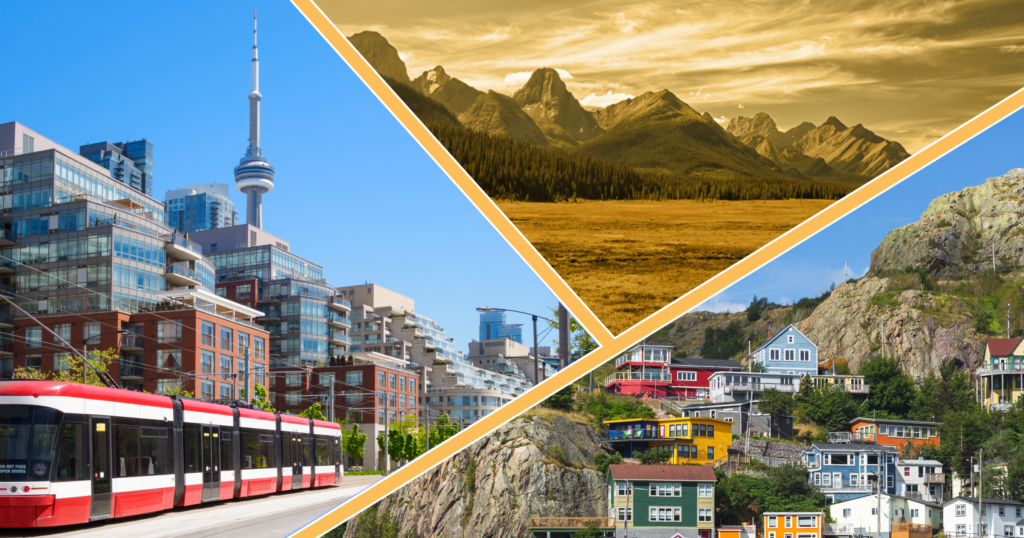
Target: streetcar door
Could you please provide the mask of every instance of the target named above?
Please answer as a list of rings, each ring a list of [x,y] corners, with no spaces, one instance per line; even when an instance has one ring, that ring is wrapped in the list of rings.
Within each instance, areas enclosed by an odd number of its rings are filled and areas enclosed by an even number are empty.
[[[292,460],[292,489],[300,489],[302,486],[303,478],[302,449],[301,434],[294,432],[290,434],[289,441],[291,445],[290,453]]]
[[[203,477],[203,488],[202,501],[219,500],[220,496],[220,453],[219,440],[220,426],[202,426],[202,441],[201,450]]]
[[[103,418],[91,417],[91,458],[92,490],[90,513],[90,520],[111,518],[112,485],[111,478],[111,437],[112,433],[111,422],[110,418]]]

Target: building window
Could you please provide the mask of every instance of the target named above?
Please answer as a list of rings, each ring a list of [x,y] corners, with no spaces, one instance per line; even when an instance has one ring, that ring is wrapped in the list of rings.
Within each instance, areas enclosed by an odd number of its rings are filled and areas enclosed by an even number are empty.
[[[334,377],[334,373],[319,373],[319,382],[321,387],[330,388],[333,386]]]
[[[233,330],[222,327],[220,333],[221,342],[220,343],[220,349],[225,350],[231,352],[233,349]]]
[[[232,372],[232,357],[225,355],[221,355],[220,360],[220,372],[222,381],[230,381],[230,375]]]
[[[202,321],[201,345],[212,347],[214,346],[214,335],[215,327],[213,323]]]
[[[42,327],[38,326],[33,326],[31,327],[26,327],[25,334],[25,348],[37,348],[42,346]]]
[[[1005,525],[1007,526],[1004,526],[1004,536],[1010,536],[1010,537],[1014,536],[1014,530],[1013,526],[1009,525]]]
[[[797,521],[797,526],[801,528],[809,528],[817,526],[817,516],[798,516]]]
[[[713,497],[713,484],[698,484],[698,497]]]
[[[345,383],[351,385],[362,385],[363,379],[363,371],[347,371],[345,374]]]
[[[406,390],[406,378],[404,377],[400,377],[399,380],[399,387],[401,391],[405,392]]]
[[[848,508],[844,508],[842,512],[844,518],[848,518],[852,516],[851,515],[852,509]]]
[[[774,516],[769,516],[768,519],[768,527],[771,528],[777,528],[778,517]]]
[[[999,506],[998,507],[998,512],[1001,517],[1005,516],[1005,507],[1001,505]]]
[[[264,384],[264,377],[265,367],[262,365],[256,365],[254,369],[254,375],[256,382],[262,385]]]
[[[157,394],[164,395],[170,394],[180,389],[181,385],[179,379],[174,378],[170,379],[157,379]]]
[[[71,354],[66,352],[60,353],[54,353],[54,371],[63,372],[69,372],[71,363]]]
[[[795,339],[793,335],[787,335],[787,343],[792,344],[794,343]]]
[[[619,507],[617,514],[617,521],[632,521],[632,508],[625,508]]]
[[[293,406],[300,404],[301,394],[299,391],[289,391],[285,393],[285,401],[286,405]]]
[[[181,371],[181,363],[176,353],[172,351],[168,351],[163,355],[163,359],[160,362],[159,366],[165,370]]]
[[[712,509],[708,508],[699,508],[698,511],[698,522],[712,522]]]
[[[69,344],[71,343],[71,323],[64,323],[54,325],[55,341],[56,343]]]
[[[919,516],[919,509],[911,509],[910,511],[912,520],[914,518],[920,517]]]
[[[389,388],[391,389],[395,389],[396,387],[396,375],[394,374],[389,374]]]
[[[785,361],[795,361],[795,350],[791,349],[786,349],[785,352]]]
[[[697,377],[696,372],[683,371],[679,371],[677,374],[677,381],[696,381]]]
[[[409,392],[415,393],[417,392],[416,385],[416,380],[411,378],[409,380]]]
[[[681,508],[657,507],[651,507],[649,510],[649,521],[654,522],[662,522],[681,521]]]
[[[681,496],[681,483],[658,483],[652,482],[650,485],[649,494],[653,497],[676,497]]]
[[[769,352],[769,360],[772,361],[776,361],[780,360],[780,350],[778,349],[770,349]]]
[[[708,448],[707,446],[707,459],[712,462],[715,458],[715,456],[714,447],[709,446]]]
[[[289,373],[285,375],[285,379],[286,385],[290,387],[297,386],[301,384],[301,378],[302,374],[298,373]]]
[[[223,383],[220,386],[220,399],[225,400],[231,400],[233,397],[232,392],[233,386],[229,384]]]
[[[811,361],[810,360],[810,351],[808,350],[800,350],[799,354],[800,358],[800,361],[807,362]]]
[[[378,373],[378,386],[380,387],[384,387],[386,386],[385,379],[385,373],[381,371],[379,372]]]
[[[957,526],[956,524],[956,535],[961,536],[966,535],[966,525],[962,524],[958,524]]]
[[[214,389],[214,383],[211,381],[207,381],[203,380],[205,381],[201,381],[201,399],[204,401],[210,401],[213,399]]]
[[[162,320],[158,322],[158,343],[181,343],[181,322],[176,320]]]
[[[617,496],[621,497],[626,495],[627,497],[632,495],[632,484],[628,482],[622,481],[616,482],[617,490]]]
[[[955,513],[956,517],[965,517],[966,515],[966,505],[962,504],[958,504],[955,508]]]
[[[201,374],[210,375],[214,373],[214,354],[211,352],[203,351],[201,361]]]

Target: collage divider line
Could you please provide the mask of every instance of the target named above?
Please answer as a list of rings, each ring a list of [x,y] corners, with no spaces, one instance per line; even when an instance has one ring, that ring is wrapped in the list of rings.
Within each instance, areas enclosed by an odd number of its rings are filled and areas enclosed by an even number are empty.
[[[844,197],[617,336],[613,336],[601,322],[452,157],[347,40],[313,0],[291,0],[298,9],[463,192],[602,346],[580,359],[413,461],[408,463],[289,536],[305,538],[318,536],[356,515],[388,494],[440,464],[505,423],[517,417],[554,393],[662,327],[798,245],[996,123],[1024,105],[1024,90],[1017,91],[883,174]],[[604,332],[591,331],[592,326],[600,327]]]

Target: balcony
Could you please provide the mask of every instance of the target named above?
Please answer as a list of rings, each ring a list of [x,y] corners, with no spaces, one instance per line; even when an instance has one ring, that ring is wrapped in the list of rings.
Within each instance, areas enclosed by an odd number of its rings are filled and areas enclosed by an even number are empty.
[[[338,334],[332,332],[328,334],[328,343],[332,345],[351,345],[351,338],[346,335]]]
[[[166,265],[165,278],[167,283],[173,286],[197,286],[201,285],[201,281],[197,272],[189,267],[175,263],[170,263]]]
[[[346,318],[340,315],[333,313],[329,313],[327,320],[328,325],[338,328],[347,329],[351,327],[351,322]]]
[[[848,479],[833,481],[829,484],[816,484],[822,491],[829,492],[843,492],[847,491],[854,492],[861,492],[865,491],[869,492],[874,489],[874,485],[871,481],[865,480],[860,480],[856,482],[852,482]]]
[[[144,351],[143,335],[131,334],[122,334],[120,342],[120,347],[122,351],[136,351],[140,352]]]
[[[875,434],[871,434],[854,432],[829,432],[829,442],[835,444],[858,443],[875,443]]]
[[[584,529],[593,523],[601,530],[613,530],[615,527],[615,517],[530,517],[530,526],[531,530],[540,532],[549,531],[556,529],[560,530],[567,529]]]
[[[13,342],[0,342],[0,356],[4,356],[13,355]]]
[[[5,246],[11,246],[16,244],[15,240],[15,236],[11,230],[4,229],[0,229],[0,247]]]
[[[0,313],[0,329],[11,329],[14,327],[12,314]]]
[[[327,304],[328,307],[337,310],[345,312],[351,311],[351,302],[350,302],[339,297],[333,297],[333,296],[328,299]]]
[[[271,309],[264,309],[264,316],[259,320],[264,321],[279,321],[281,318],[280,310],[276,308]]]
[[[197,244],[177,234],[167,234],[162,237],[166,242],[164,248],[165,252],[169,258],[186,261],[194,261],[199,260],[202,256],[202,248]]]
[[[0,261],[0,274],[11,273],[15,273],[20,263],[13,261]]]
[[[626,381],[641,381],[645,382],[650,381],[659,382],[663,381],[666,382],[671,381],[671,373],[666,370],[654,370],[656,371],[633,372],[618,372],[608,375],[605,379],[605,386]]]
[[[130,361],[122,361],[120,368],[120,379],[125,380],[129,379],[136,380],[141,380],[144,376],[143,368],[141,363]]]
[[[856,394],[865,395],[869,394],[869,386],[865,384],[863,376],[817,375],[810,375],[815,386],[840,386],[848,392],[852,394]]]
[[[1013,362],[979,365],[977,372],[978,375],[990,375],[1011,372],[1020,373],[1024,373],[1024,361],[1015,361]]]
[[[926,473],[924,477],[925,478],[924,483],[932,483],[945,484],[945,475],[942,473]]]
[[[731,382],[723,385],[722,388],[726,394],[733,392],[762,392],[769,388],[777,390],[784,393],[794,393],[798,390],[798,386],[792,384],[770,383],[747,383]]]

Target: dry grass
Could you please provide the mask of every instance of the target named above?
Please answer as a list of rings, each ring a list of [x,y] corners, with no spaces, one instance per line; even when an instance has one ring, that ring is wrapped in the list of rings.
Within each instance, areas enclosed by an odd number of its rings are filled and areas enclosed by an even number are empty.
[[[744,201],[702,202],[683,200],[679,201],[590,201],[575,203],[545,203],[497,202],[503,211],[614,334],[618,334],[829,205],[829,200]]]

